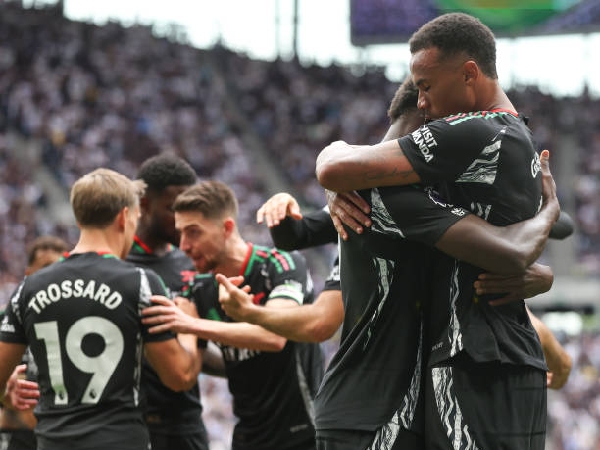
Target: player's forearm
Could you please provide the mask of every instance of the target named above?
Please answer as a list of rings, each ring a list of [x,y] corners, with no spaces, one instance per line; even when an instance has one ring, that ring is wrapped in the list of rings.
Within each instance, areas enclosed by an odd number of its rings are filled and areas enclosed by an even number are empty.
[[[547,241],[552,226],[557,220],[560,210],[558,206],[558,202],[554,202],[545,205],[539,213],[532,219],[506,227],[506,238],[512,242],[521,250],[521,256],[524,267],[527,267],[535,262],[541,254]]]
[[[179,342],[183,348],[187,351],[190,356],[190,362],[189,371],[192,377],[197,378],[202,368],[202,355],[198,347],[198,339],[196,335],[190,334],[185,334],[181,333],[177,335]]]
[[[237,323],[215,321],[206,319],[195,319],[192,328],[188,331],[205,340],[209,340],[226,345],[253,350],[276,352],[281,351],[285,345],[286,339],[257,325],[245,323]]]
[[[551,384],[548,386],[553,389],[560,389],[567,382],[572,366],[572,359],[551,331],[546,325],[527,309],[528,314],[532,324],[537,332],[549,370],[553,374]]]
[[[280,249],[289,251],[304,248],[306,247],[306,237],[303,230],[301,221],[295,220],[289,217],[285,217],[278,225],[274,226],[269,229],[274,245]]]
[[[306,305],[295,308],[280,308],[260,307],[254,308],[247,318],[250,322],[259,325],[272,332],[294,341],[301,342],[322,342],[330,338],[339,327],[343,319],[343,309],[340,311],[325,307],[318,303]],[[328,295],[325,292],[320,295]]]
[[[324,188],[337,192],[344,192],[369,188],[419,183],[420,179],[403,153],[396,140],[386,142],[373,146],[365,146],[355,147],[341,141],[335,142],[321,151],[317,158],[316,165],[316,175],[319,182]]]
[[[436,244],[436,248],[453,257],[467,262],[490,272],[503,275],[512,275],[523,274],[531,264],[535,262],[542,252],[555,216],[554,212],[550,209],[542,209],[540,213],[532,219],[504,227],[496,227],[473,215],[468,216],[448,228]]]

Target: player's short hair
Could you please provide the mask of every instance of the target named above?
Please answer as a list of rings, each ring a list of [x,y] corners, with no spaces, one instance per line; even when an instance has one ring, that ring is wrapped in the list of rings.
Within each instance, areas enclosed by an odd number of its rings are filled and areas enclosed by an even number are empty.
[[[391,124],[400,118],[404,114],[417,110],[418,94],[418,90],[409,75],[400,85],[396,91],[388,109],[387,113]]]
[[[147,186],[147,191],[160,192],[164,191],[169,186],[190,186],[196,183],[197,179],[196,173],[189,163],[183,159],[173,154],[164,153],[151,157],[143,162],[138,172],[137,178],[143,180]]]
[[[76,221],[80,226],[105,227],[112,223],[120,211],[125,207],[134,207],[138,205],[140,196],[144,194],[145,184],[142,180],[132,180],[122,174],[106,168],[99,168],[79,178],[72,186],[70,200]]]
[[[442,57],[452,57],[464,52],[467,57],[475,61],[485,75],[497,80],[496,61],[496,45],[494,35],[490,28],[474,17],[464,13],[448,13],[440,16],[426,23],[413,34],[409,41],[410,53],[414,54],[421,50],[435,47],[439,49]]]
[[[27,255],[27,261],[30,266],[34,264],[38,251],[50,250],[61,254],[68,251],[69,247],[67,243],[62,239],[56,236],[51,236],[40,236],[33,240],[27,247],[26,253]]]
[[[225,184],[215,180],[207,180],[190,187],[177,196],[173,206],[174,212],[199,212],[209,219],[220,219],[229,216],[236,220],[238,212],[238,205],[236,197],[232,189]]]

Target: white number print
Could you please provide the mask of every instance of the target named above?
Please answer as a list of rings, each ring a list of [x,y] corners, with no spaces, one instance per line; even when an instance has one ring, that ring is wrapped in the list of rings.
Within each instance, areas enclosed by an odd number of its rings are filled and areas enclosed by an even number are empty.
[[[79,319],[67,331],[65,343],[66,354],[74,365],[83,373],[93,374],[82,397],[82,403],[89,404],[96,404],[100,399],[104,390],[120,361],[124,351],[124,338],[119,328],[112,322],[102,317],[93,316]],[[36,337],[45,342],[50,380],[52,386],[55,393],[55,405],[65,405],[69,402],[68,393],[64,381],[61,346],[59,340],[58,325],[56,321],[34,324]],[[96,356],[88,356],[83,352],[82,345],[84,337],[90,334],[99,335],[104,341],[104,350]]]

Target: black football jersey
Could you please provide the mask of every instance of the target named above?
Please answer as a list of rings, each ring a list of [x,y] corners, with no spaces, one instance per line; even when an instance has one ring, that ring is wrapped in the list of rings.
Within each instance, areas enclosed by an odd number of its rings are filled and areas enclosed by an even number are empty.
[[[76,441],[79,447],[92,448],[122,448],[126,446],[142,450],[148,446],[147,432],[138,406],[141,362],[143,343],[175,338],[172,333],[149,334],[146,326],[141,323],[141,310],[150,305],[151,294],[166,294],[165,287],[159,277],[152,271],[141,269],[112,255],[93,253],[72,255],[24,279],[12,297],[1,327],[0,340],[29,345],[38,367],[38,379],[41,395],[36,411],[38,422],[36,430],[39,448],[71,449]]]
[[[319,344],[296,343],[288,340],[283,350],[279,352],[265,352],[234,347],[216,343],[221,349],[224,357],[229,386],[233,398],[234,412],[239,420],[234,429],[232,448],[236,450],[248,450],[285,449],[314,441],[313,412],[312,400],[317,387],[321,380],[323,368],[323,356]],[[303,257],[297,252],[286,252],[249,243],[246,263],[241,273],[244,277],[244,285],[250,286],[255,302],[262,304],[273,298],[286,298],[301,303],[313,302],[313,286]],[[186,295],[195,302],[200,316],[207,319],[228,322],[233,321],[223,311],[218,300],[218,284],[212,274],[198,274]]]
[[[203,426],[202,421],[202,407],[200,397],[200,390],[198,384],[188,391],[180,392],[173,391],[163,384],[157,374],[147,361],[143,358],[141,386],[143,397],[143,404],[146,420],[153,433],[164,434],[184,434],[188,431],[192,432]],[[156,255],[136,236],[135,240],[127,260],[139,267],[145,267],[151,269],[160,276],[165,284],[171,298],[181,295],[183,289],[193,277],[196,272],[192,262],[179,248],[172,246],[169,252],[161,256]]]
[[[431,122],[399,140],[404,153],[423,182],[436,184],[445,200],[474,213],[493,224],[503,226],[534,217],[541,204],[541,166],[530,131],[521,117],[510,111],[500,109],[458,115]],[[463,350],[477,361],[497,361],[508,363],[529,365],[542,369],[546,368],[539,340],[527,316],[524,300],[497,307],[489,306],[489,297],[479,297],[475,294],[473,284],[482,270],[466,263],[442,255],[437,258],[432,280],[435,286],[432,303],[426,315],[432,336],[430,363],[435,364],[450,359]]]
[[[423,425],[422,390],[423,371],[428,345],[423,319],[423,307],[430,293],[433,248],[418,241],[435,243],[447,228],[468,214],[464,209],[445,204],[418,185],[367,190],[359,192],[371,206],[372,226],[359,235],[349,230],[349,239],[340,243],[340,277],[345,310],[340,347],[330,363],[315,401],[317,430],[338,429],[372,431],[389,425],[391,434],[399,427],[421,433]]]

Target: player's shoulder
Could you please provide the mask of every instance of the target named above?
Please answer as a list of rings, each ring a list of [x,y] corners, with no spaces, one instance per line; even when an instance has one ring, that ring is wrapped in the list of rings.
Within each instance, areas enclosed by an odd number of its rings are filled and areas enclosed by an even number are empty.
[[[186,283],[182,288],[182,296],[190,298],[194,292],[211,290],[215,289],[218,285],[214,274],[210,273],[199,273],[197,272],[187,278]]]
[[[258,270],[259,267],[266,267],[267,271],[279,273],[297,270],[300,267],[305,267],[306,263],[304,256],[297,250],[286,251],[275,247],[269,247],[264,245],[252,244],[252,253],[248,263],[247,270]]]

